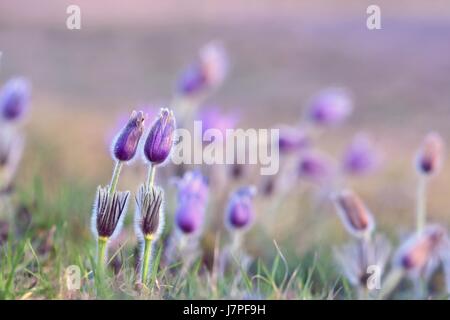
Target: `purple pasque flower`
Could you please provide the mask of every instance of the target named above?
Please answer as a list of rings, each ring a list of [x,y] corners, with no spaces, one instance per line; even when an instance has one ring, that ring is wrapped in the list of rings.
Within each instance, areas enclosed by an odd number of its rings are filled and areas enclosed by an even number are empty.
[[[144,184],[140,186],[136,199],[135,226],[135,233],[142,239],[151,237],[152,240],[156,240],[162,232],[164,223],[164,213],[163,209],[164,193],[162,189],[158,187],[154,187],[148,188],[148,186]]]
[[[176,127],[176,123],[175,118],[172,111],[168,109],[163,108],[160,113],[158,117],[153,124],[150,130],[144,146],[144,154],[147,160],[153,164],[160,164],[164,162],[168,157],[173,147]]]
[[[352,140],[350,144],[347,148],[344,154],[342,167],[345,173],[352,175],[362,175],[369,174],[375,171],[379,166],[381,161],[379,152],[375,147],[373,143],[367,135],[363,133],[358,133]]]
[[[200,94],[217,87],[222,83],[227,73],[228,67],[228,59],[224,49],[218,42],[211,42],[201,48],[199,55],[198,60],[187,68],[182,74],[179,80],[177,87],[178,92],[182,95],[189,96]]]
[[[139,143],[139,142],[144,130],[144,119],[145,121],[144,113],[141,111],[137,112],[133,111],[127,123],[118,135],[113,145],[113,154],[114,158],[118,161],[129,161],[135,156]]]
[[[353,107],[352,101],[349,95],[345,90],[336,88],[332,88],[319,92],[318,95],[313,98],[307,110],[307,118],[312,122],[318,125],[325,126],[333,126],[342,123],[351,114]]]
[[[28,107],[30,98],[31,91],[29,82],[23,78],[14,78],[10,80],[5,84],[0,93],[0,108],[1,118],[5,121],[12,121],[19,120],[25,113]]]
[[[228,207],[226,213],[226,225],[232,230],[239,230],[248,228],[254,220],[255,216],[253,205],[253,199],[256,193],[256,189],[252,186],[249,186],[240,188],[233,193],[229,201]]]
[[[422,145],[417,155],[416,163],[417,169],[419,173],[426,176],[430,176],[438,172],[441,166],[444,153],[444,142],[442,138],[438,133],[434,132],[429,132],[426,136]]]
[[[177,182],[178,192],[178,205],[175,216],[175,222],[179,230],[185,234],[194,234],[200,232],[201,229],[204,222],[207,203],[208,191],[206,180],[202,174],[198,171],[189,171],[184,174],[184,177]]]
[[[315,151],[309,151],[301,154],[298,165],[298,173],[300,178],[312,182],[321,184],[327,181],[328,179],[333,178],[334,172],[334,166],[332,161],[329,156],[319,152]]]
[[[280,153],[285,154],[293,153],[308,147],[311,143],[311,139],[306,133],[306,132],[297,127],[285,126],[281,126],[279,129],[279,149]]]
[[[200,121],[202,121],[202,135],[204,135],[206,131],[210,129],[214,129],[220,131],[222,135],[223,139],[226,139],[227,129],[234,129],[238,121],[238,117],[236,113],[226,113],[222,111],[217,107],[208,107],[200,111],[199,116]],[[218,138],[215,135],[214,138]]]

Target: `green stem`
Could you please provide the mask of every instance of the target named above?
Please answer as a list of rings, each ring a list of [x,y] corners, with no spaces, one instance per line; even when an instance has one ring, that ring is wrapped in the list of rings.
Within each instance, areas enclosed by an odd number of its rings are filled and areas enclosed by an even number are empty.
[[[117,185],[119,177],[123,163],[122,161],[117,161],[114,168],[112,177],[111,182],[109,186],[109,196],[110,196],[115,192]]]
[[[144,252],[143,259],[143,266],[141,283],[146,284],[148,276],[150,261],[152,250],[152,240],[153,240],[151,236],[145,236]]]
[[[422,176],[419,179],[417,190],[417,224],[417,233],[420,234],[423,230],[425,226],[426,222],[426,198],[427,184],[426,177]]]
[[[156,172],[156,165],[152,164],[151,163],[149,169],[148,173],[148,177],[147,182],[148,189],[151,189],[153,187],[154,183],[155,176]]]
[[[98,239],[97,258],[97,270],[100,275],[102,275],[104,271],[105,268],[106,254],[107,243],[108,239],[104,237],[99,237]]]

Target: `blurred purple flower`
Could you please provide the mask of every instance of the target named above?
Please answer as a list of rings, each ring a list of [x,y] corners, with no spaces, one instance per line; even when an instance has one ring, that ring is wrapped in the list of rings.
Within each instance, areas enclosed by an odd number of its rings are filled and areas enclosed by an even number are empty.
[[[248,228],[252,223],[254,219],[255,215],[252,201],[256,191],[254,187],[242,187],[232,194],[228,206],[226,216],[226,225],[231,229],[241,229]]]
[[[310,137],[301,129],[296,127],[282,126],[279,130],[279,149],[281,154],[286,154],[298,151],[310,146],[311,142]]]
[[[127,123],[120,132],[114,142],[113,147],[113,154],[115,159],[119,161],[129,161],[135,156],[137,148],[138,148],[139,142],[144,130],[144,113],[141,111],[137,112],[133,111]]]
[[[195,95],[218,87],[223,81],[226,75],[228,68],[228,60],[224,48],[219,44],[215,42],[211,42],[201,48],[198,59],[195,63],[188,67],[182,74],[179,80],[177,87],[178,92],[182,95]]]
[[[432,175],[438,172],[442,164],[442,160],[444,152],[444,142],[442,138],[438,133],[434,132],[429,132],[426,136],[417,156],[417,169],[421,174],[426,175]]]
[[[2,119],[6,121],[12,121],[20,119],[25,113],[27,109],[29,102],[31,90],[30,87],[29,82],[23,78],[13,78],[6,83],[2,89],[0,93],[0,110]]]
[[[348,93],[344,90],[335,88],[331,88],[323,91],[314,97],[307,111],[307,116],[309,120],[318,125],[329,126],[337,125],[341,123],[351,114],[353,107],[352,101]]]
[[[174,143],[174,139],[176,124],[173,112],[166,109],[162,109],[159,116],[154,123],[151,128],[144,146],[144,153],[148,161],[154,164],[160,164],[164,162],[168,157],[172,149]]]
[[[200,231],[204,221],[207,202],[208,191],[208,187],[205,179],[201,173],[197,171],[189,171],[184,174],[183,178],[177,182],[178,194],[178,205],[175,216],[175,223],[180,231],[186,234],[198,233]]]
[[[330,158],[321,153],[311,151],[301,155],[298,167],[298,171],[299,177],[317,183],[324,183],[328,179],[329,179],[333,176],[334,172],[333,164]]]
[[[369,137],[365,134],[357,134],[352,140],[350,144],[345,152],[343,159],[343,169],[345,173],[353,175],[363,175],[372,173],[379,167],[381,160],[380,155],[378,151],[373,144]]]
[[[235,128],[238,121],[238,116],[234,113],[230,113],[226,114],[216,107],[209,107],[200,111],[199,116],[200,121],[202,121],[202,126],[203,134],[210,129],[214,129],[219,130],[222,134],[225,139],[226,137],[226,130]]]

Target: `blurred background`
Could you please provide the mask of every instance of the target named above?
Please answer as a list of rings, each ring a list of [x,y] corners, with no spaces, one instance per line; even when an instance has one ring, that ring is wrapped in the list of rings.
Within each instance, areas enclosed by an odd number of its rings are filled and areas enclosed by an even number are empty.
[[[108,151],[108,135],[116,126],[118,117],[143,104],[164,106],[171,100],[177,76],[193,59],[202,45],[215,38],[223,41],[231,61],[230,73],[224,85],[206,102],[229,110],[240,110],[242,127],[266,128],[279,123],[296,124],[310,98],[323,88],[336,85],[351,89],[355,103],[354,113],[345,125],[324,136],[321,142],[325,148],[338,156],[353,134],[362,130],[370,132],[384,153],[384,167],[375,175],[347,182],[364,196],[381,226],[387,229],[413,225],[416,177],[413,166],[413,157],[426,132],[436,129],[448,142],[450,135],[450,4],[449,0],[419,1],[369,1],[361,0],[281,1],[269,0],[247,1],[175,1],[171,0],[91,1],[0,1],[0,49],[3,53],[0,69],[0,82],[4,83],[11,76],[24,75],[33,83],[32,114],[27,125],[28,145],[18,185],[27,185],[38,175],[50,195],[62,185],[82,186],[93,196],[79,204],[79,213],[88,218],[96,184],[108,182],[112,166]],[[296,233],[275,233],[274,238],[293,237],[292,246],[299,250],[321,240],[328,241],[345,235],[331,207],[326,207],[324,215],[315,216],[296,203],[294,196],[284,207],[280,222],[292,215],[303,217],[288,226]],[[442,174],[434,179],[430,186],[429,209],[431,220],[449,222],[450,165],[445,165]],[[66,29],[66,7],[75,3],[81,7],[82,30]],[[382,30],[366,29],[366,7],[375,3],[381,7]],[[125,182],[132,169],[124,171]]]

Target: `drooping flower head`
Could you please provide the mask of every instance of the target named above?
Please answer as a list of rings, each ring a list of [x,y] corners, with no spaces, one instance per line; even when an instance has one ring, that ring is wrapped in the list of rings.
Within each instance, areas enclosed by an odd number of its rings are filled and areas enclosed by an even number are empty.
[[[226,224],[230,230],[240,230],[248,228],[254,220],[255,216],[253,205],[253,198],[256,193],[256,189],[252,186],[250,187],[243,187],[234,192],[231,197],[229,201],[228,207],[226,213]]]
[[[282,126],[279,130],[279,150],[281,154],[287,154],[299,151],[310,146],[311,142],[310,137],[301,129],[296,127]]]
[[[0,112],[2,120],[7,121],[15,121],[21,119],[26,112],[29,104],[30,95],[31,89],[28,81],[23,78],[13,78],[6,83],[2,89],[0,93]]]
[[[323,91],[314,97],[307,110],[307,118],[315,124],[325,126],[333,126],[342,123],[351,113],[353,108],[352,101],[348,93],[344,90],[335,88],[331,88]]]
[[[160,235],[163,229],[164,219],[163,208],[162,210],[164,195],[163,190],[157,187],[152,187],[149,189],[145,184],[140,186],[136,199],[135,229],[137,235],[141,238],[150,238],[155,241]]]
[[[199,233],[204,223],[208,192],[208,187],[205,179],[199,171],[187,171],[182,178],[177,184],[178,190],[178,204],[175,216],[175,222],[178,229],[185,234],[195,234]]]
[[[128,204],[129,192],[123,192],[115,191],[111,195],[108,188],[99,186],[97,190],[97,195],[92,218],[92,227],[94,235],[99,238],[110,239],[114,238],[120,231],[127,209]]]
[[[192,96],[205,93],[205,92],[216,88],[222,83],[227,73],[228,67],[228,60],[224,48],[216,42],[210,42],[201,49],[199,55],[198,60],[186,69],[182,74],[179,80],[177,88],[179,94],[186,96]]]
[[[421,148],[418,153],[416,163],[418,172],[423,175],[428,176],[432,175],[438,172],[441,166],[444,150],[444,144],[443,140],[439,134],[434,132],[430,132],[425,138]]]
[[[172,111],[170,111],[167,109],[161,109],[159,116],[153,124],[150,130],[146,141],[144,147],[144,153],[147,160],[153,164],[160,164],[164,162],[169,156],[173,146],[174,142],[176,125],[175,118]]]
[[[310,151],[301,155],[298,166],[298,173],[300,178],[315,183],[321,184],[325,183],[328,179],[332,178],[334,173],[334,167],[331,159],[327,156],[319,152]]]
[[[369,174],[373,172],[379,167],[381,160],[380,155],[378,151],[373,144],[369,137],[365,134],[360,133],[360,134],[355,135],[347,149],[344,154],[342,167],[345,173],[352,175],[364,175]]]
[[[397,266],[412,274],[416,274],[424,270],[427,263],[438,255],[446,238],[446,231],[442,226],[434,225],[426,228],[422,234],[416,234],[409,239],[398,249],[395,260],[397,264]]]
[[[139,143],[139,142],[144,130],[144,113],[141,111],[137,112],[133,111],[130,118],[125,126],[118,135],[113,145],[113,154],[114,158],[118,161],[129,161],[135,156]]]
[[[360,238],[367,236],[375,229],[375,223],[372,215],[358,195],[350,190],[344,190],[334,196],[334,203],[338,214],[348,232],[355,237]]]

